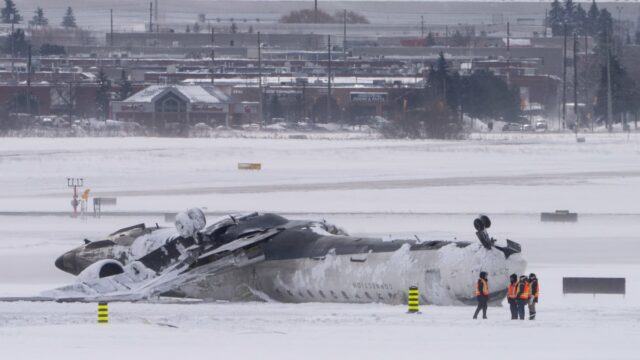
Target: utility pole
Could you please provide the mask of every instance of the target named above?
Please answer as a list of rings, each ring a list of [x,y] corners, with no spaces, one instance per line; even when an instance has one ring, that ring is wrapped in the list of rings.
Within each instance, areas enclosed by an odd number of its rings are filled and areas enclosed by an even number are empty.
[[[28,46],[28,51],[27,72],[27,97],[26,101],[27,105],[27,112],[30,116],[31,114],[31,84],[32,62],[32,47],[30,43]]]
[[[344,12],[343,27],[343,59],[345,71],[345,75],[346,74],[347,66],[347,58],[346,54],[347,40],[347,12],[345,8]]]
[[[587,112],[590,122],[591,130],[593,133],[594,125],[594,121],[592,111],[592,101],[589,94],[589,87],[585,76],[584,86],[585,96],[585,109]],[[587,69],[590,68],[588,48],[588,37],[585,33],[584,38],[584,54],[585,52],[584,61],[584,65],[585,73],[587,73]]]
[[[210,69],[211,75],[211,84],[214,85],[214,73],[215,67],[214,69],[215,63],[215,53],[214,49],[215,31],[213,25],[211,28],[211,71]]]
[[[566,70],[567,46],[567,25],[565,21],[564,28],[564,32],[563,36],[564,40],[563,51],[563,72],[562,105],[562,129],[566,128],[565,127],[566,121]]]
[[[156,25],[156,27],[158,27],[159,21],[159,7],[158,0],[155,0],[155,8],[154,17]]]
[[[306,105],[306,83],[304,80],[302,83],[302,111],[303,119],[305,119],[307,118]]]
[[[15,53],[15,44],[14,46],[15,38],[14,28],[15,18],[15,14],[11,14],[11,67],[12,77],[15,76],[15,67],[14,63]]]
[[[150,5],[149,10],[149,32],[153,32],[153,2],[150,2],[149,5]]]
[[[73,82],[71,81],[69,81],[69,91],[68,100],[69,110],[68,108],[69,114],[68,112],[69,117],[69,121],[70,125],[72,123],[73,107],[73,101],[74,101],[72,93],[73,91]]]
[[[318,5],[317,0],[314,0],[314,23],[316,23],[317,25],[318,19]]]
[[[548,9],[545,9],[544,27],[544,36],[546,39],[547,35],[548,19]]]
[[[327,36],[328,40],[328,61],[327,82],[327,122],[331,122],[331,42],[330,35]]]
[[[421,38],[424,38],[424,17],[425,16],[421,15]]]
[[[448,47],[449,45],[448,36],[449,38],[448,32],[449,34],[448,29],[448,25],[445,25],[445,46]]]
[[[612,130],[613,117],[612,100],[611,75],[611,41],[610,34],[606,34],[607,38],[607,128],[610,133]]]
[[[573,40],[573,59],[574,81],[574,113],[576,121],[575,126],[575,132],[578,133],[578,128],[580,121],[579,122],[578,101],[578,92],[577,59],[577,49],[578,43],[577,39],[577,35],[574,31]]]
[[[110,9],[110,45],[112,48],[114,44],[114,40],[113,38],[114,34],[113,27],[113,9]]]
[[[263,121],[263,98],[262,81],[262,77],[261,54],[261,47],[260,32],[257,32],[258,52],[258,76],[259,98],[259,111],[258,117],[259,121],[259,125],[261,128]]]
[[[508,56],[510,59],[510,24],[511,23],[507,22],[507,48]]]

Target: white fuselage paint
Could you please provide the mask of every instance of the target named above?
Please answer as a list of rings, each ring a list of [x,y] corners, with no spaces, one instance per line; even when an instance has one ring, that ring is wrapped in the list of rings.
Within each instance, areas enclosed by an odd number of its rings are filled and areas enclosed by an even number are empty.
[[[510,273],[523,274],[526,264],[519,254],[513,254],[507,260],[501,251],[495,248],[488,250],[478,244],[471,244],[463,248],[450,244],[438,249],[410,251],[408,244],[393,252],[345,255],[337,255],[332,251],[322,258],[310,258],[266,261],[204,278],[194,283],[184,285],[179,288],[188,296],[212,300],[271,299],[286,302],[336,302],[359,303],[377,302],[391,304],[402,304],[406,302],[406,294],[410,286],[418,286],[420,293],[420,304],[456,305],[473,302],[475,285],[480,271],[487,271],[492,303],[502,301],[505,295]]]

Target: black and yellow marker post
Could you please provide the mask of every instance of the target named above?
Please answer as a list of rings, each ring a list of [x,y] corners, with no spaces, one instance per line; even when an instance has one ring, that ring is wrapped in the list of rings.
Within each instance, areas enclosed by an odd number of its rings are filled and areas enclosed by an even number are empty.
[[[97,312],[98,317],[97,320],[98,324],[108,324],[108,303],[106,302],[99,302],[98,305],[98,314]]]
[[[408,313],[420,313],[419,308],[419,292],[418,287],[414,286],[409,287],[408,298]]]

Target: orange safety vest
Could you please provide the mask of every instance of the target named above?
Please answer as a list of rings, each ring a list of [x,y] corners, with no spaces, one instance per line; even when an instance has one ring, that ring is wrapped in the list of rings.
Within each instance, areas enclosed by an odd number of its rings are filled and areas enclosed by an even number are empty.
[[[524,289],[523,291],[520,295],[520,299],[528,300],[530,296],[530,286],[528,282],[526,280],[524,284]]]
[[[519,283],[517,280],[515,283],[510,283],[508,287],[508,298],[511,299],[515,299],[517,296],[517,290]]]
[[[489,291],[488,282],[485,280],[480,278],[476,284],[475,296],[479,296],[482,295],[487,296],[489,295]],[[480,288],[480,282],[482,282],[483,286],[483,290],[481,295]]]

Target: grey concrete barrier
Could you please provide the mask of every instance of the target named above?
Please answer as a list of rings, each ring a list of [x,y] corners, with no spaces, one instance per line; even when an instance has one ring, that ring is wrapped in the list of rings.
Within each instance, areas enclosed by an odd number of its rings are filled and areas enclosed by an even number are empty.
[[[542,212],[540,218],[542,222],[578,222],[578,213],[573,213],[568,210],[557,210],[553,213],[549,212]]]
[[[594,277],[563,277],[563,294],[620,294],[625,295],[626,291],[626,278],[612,278],[602,277],[598,278]]]

